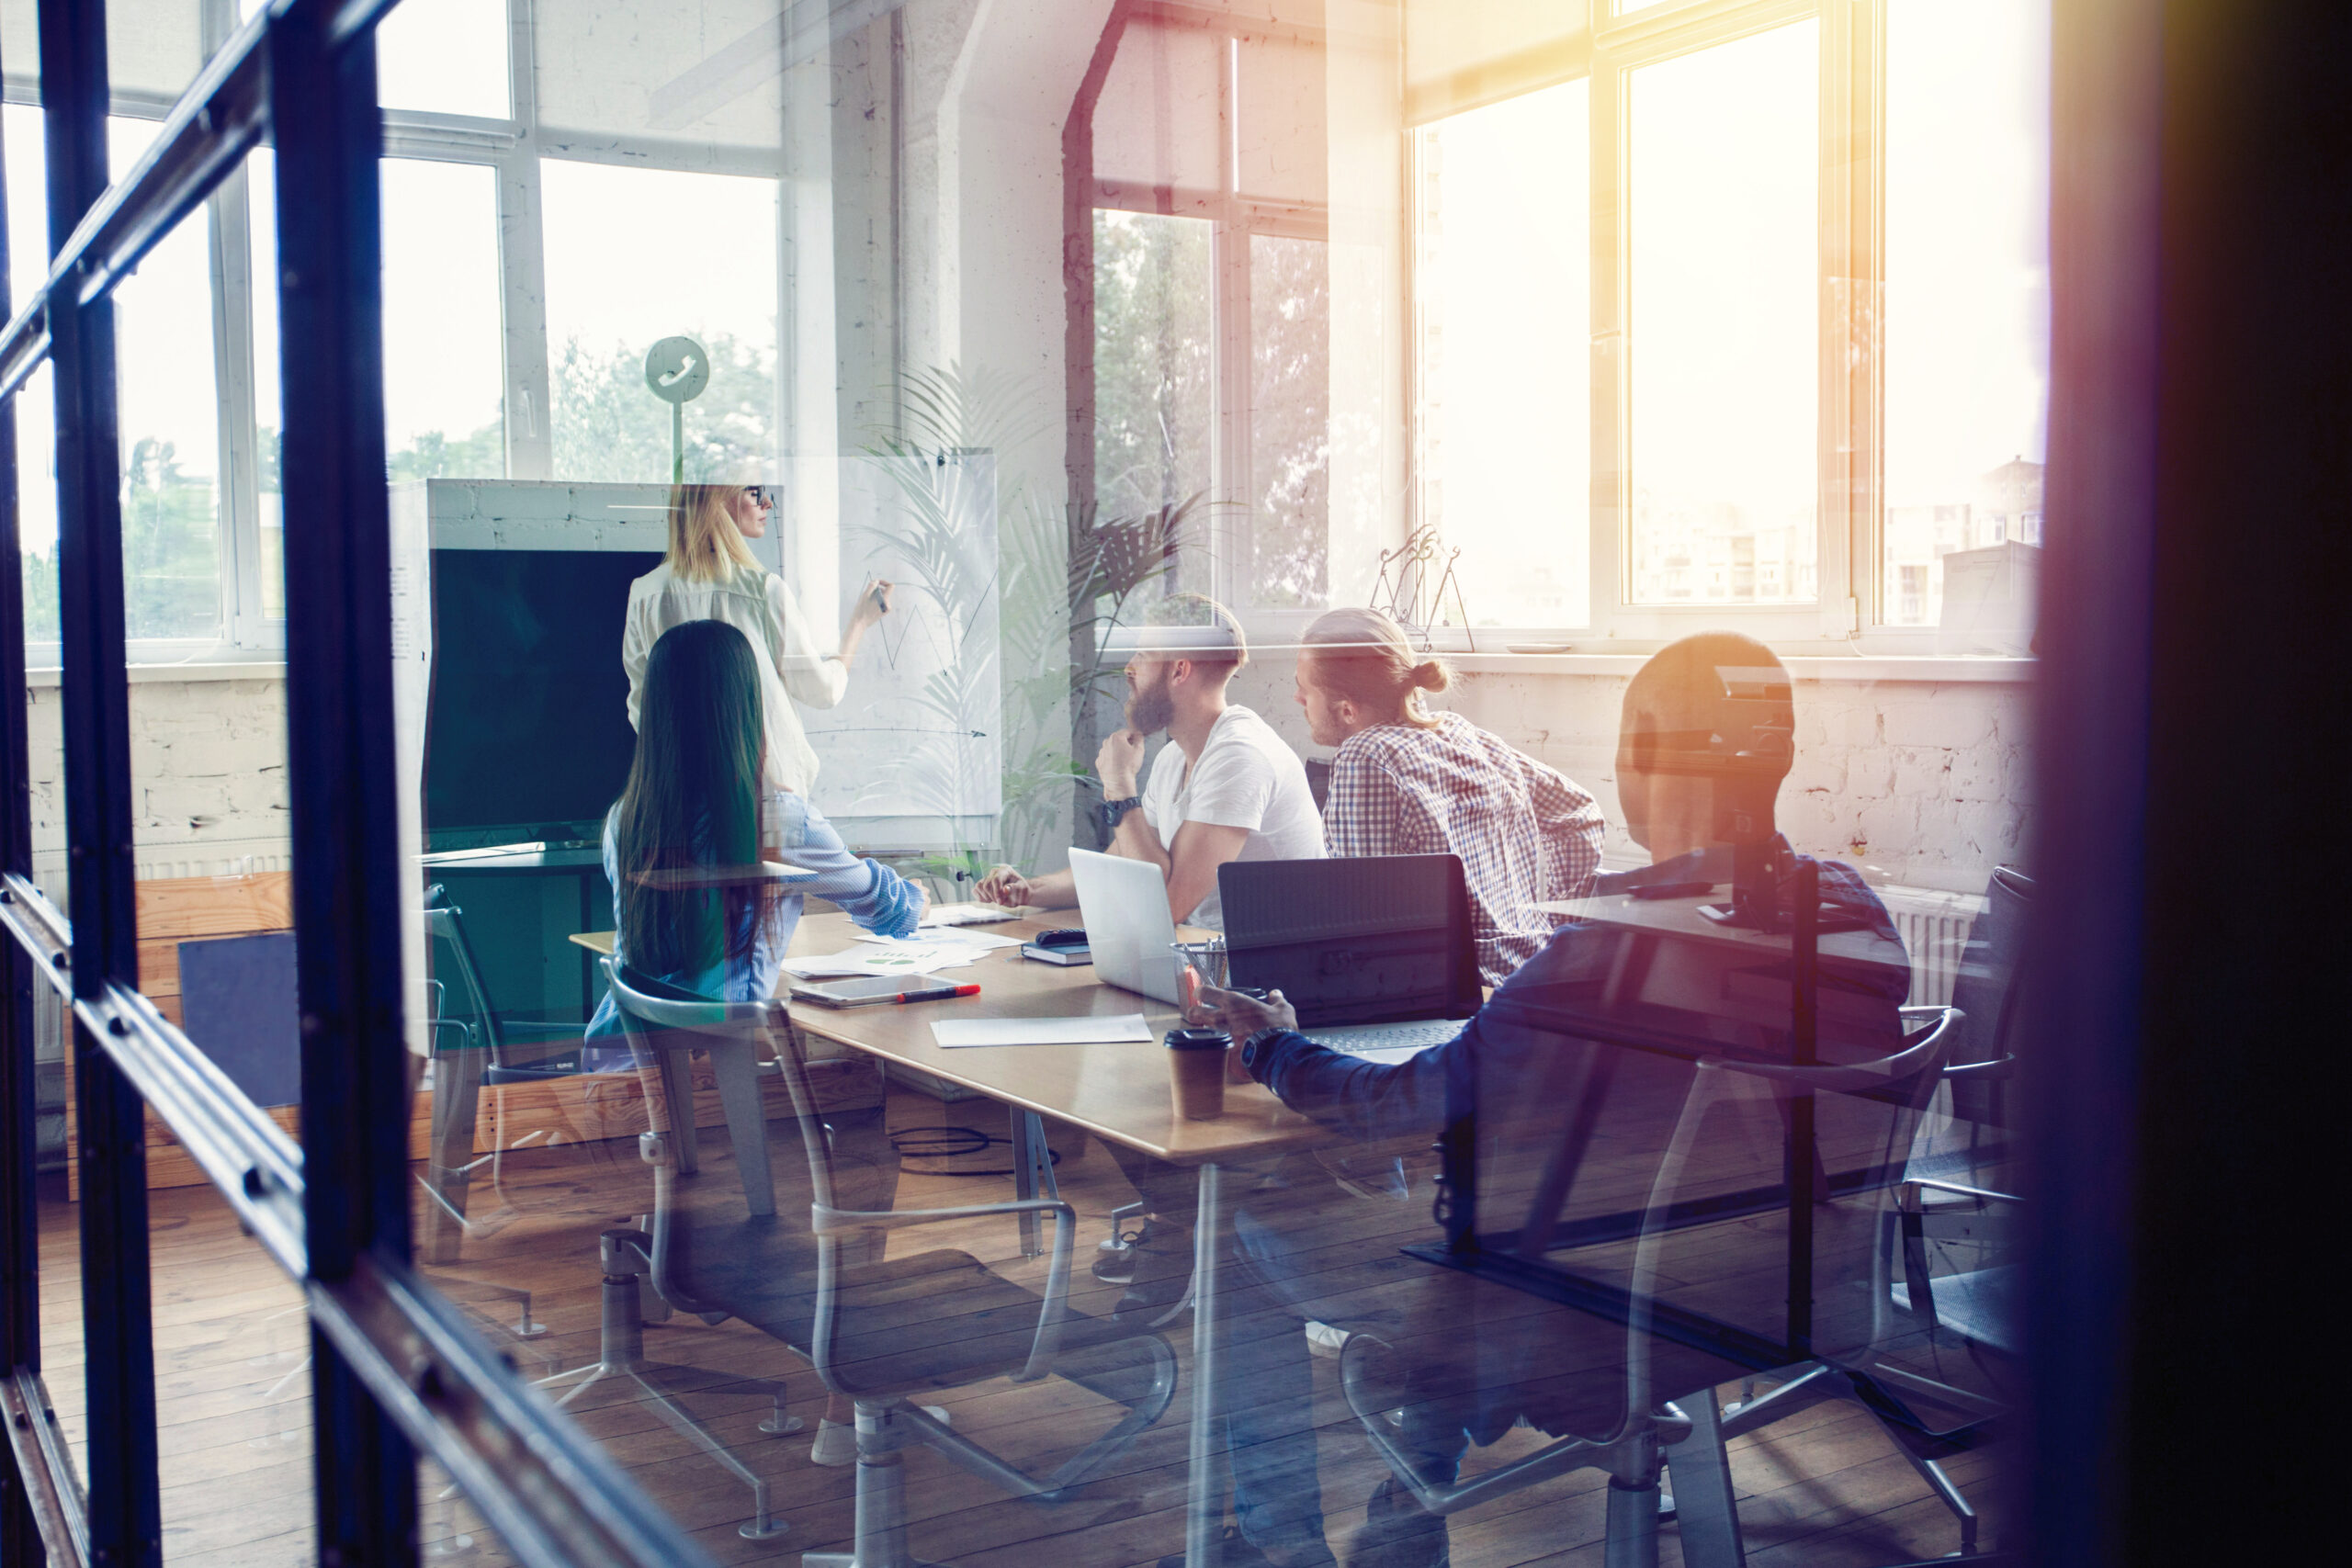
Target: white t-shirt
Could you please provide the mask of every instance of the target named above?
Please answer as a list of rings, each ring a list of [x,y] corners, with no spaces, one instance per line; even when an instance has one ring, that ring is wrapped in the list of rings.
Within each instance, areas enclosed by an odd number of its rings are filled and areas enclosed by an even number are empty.
[[[1187,820],[1249,829],[1238,860],[1324,859],[1324,828],[1300,759],[1266,722],[1247,706],[1228,705],[1218,718],[1188,777],[1184,752],[1174,743],[1164,746],[1154,761],[1142,793],[1142,814],[1171,854],[1179,827]],[[1222,930],[1221,897],[1214,885],[1185,923]]]

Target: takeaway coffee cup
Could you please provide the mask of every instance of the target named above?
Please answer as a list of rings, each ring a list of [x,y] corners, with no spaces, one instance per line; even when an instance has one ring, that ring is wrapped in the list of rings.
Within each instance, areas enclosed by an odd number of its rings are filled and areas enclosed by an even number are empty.
[[[1215,1029],[1189,1028],[1173,1029],[1165,1035],[1175,1108],[1180,1118],[1193,1120],[1214,1120],[1222,1114],[1225,1076],[1225,1055],[1229,1043],[1226,1034]]]

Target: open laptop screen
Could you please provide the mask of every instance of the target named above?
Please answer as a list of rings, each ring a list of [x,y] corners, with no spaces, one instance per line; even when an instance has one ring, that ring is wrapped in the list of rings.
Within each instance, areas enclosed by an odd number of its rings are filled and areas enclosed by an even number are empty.
[[[1452,854],[1297,861],[1236,861],[1220,867],[1219,876],[1232,983],[1240,986],[1282,989],[1306,1028],[1469,1016],[1478,1009],[1482,996],[1463,864]]]

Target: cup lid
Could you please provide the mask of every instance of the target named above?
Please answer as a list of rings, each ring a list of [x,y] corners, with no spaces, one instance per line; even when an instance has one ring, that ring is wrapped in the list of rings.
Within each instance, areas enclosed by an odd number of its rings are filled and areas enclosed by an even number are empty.
[[[1165,1045],[1170,1050],[1204,1050],[1223,1048],[1230,1043],[1223,1031],[1208,1028],[1182,1027],[1168,1032],[1164,1039]]]

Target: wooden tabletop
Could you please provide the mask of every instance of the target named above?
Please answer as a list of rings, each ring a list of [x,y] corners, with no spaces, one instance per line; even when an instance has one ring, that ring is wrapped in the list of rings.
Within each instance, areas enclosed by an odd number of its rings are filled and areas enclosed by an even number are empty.
[[[1099,1136],[1178,1164],[1199,1164],[1298,1144],[1324,1142],[1329,1136],[1254,1082],[1226,1085],[1224,1115],[1215,1121],[1191,1122],[1175,1116],[1166,1052],[1159,1038],[1181,1021],[1174,1010],[1139,995],[1101,984],[1091,965],[1060,967],[1025,959],[1012,946],[943,975],[982,987],[978,998],[836,1010],[807,1004],[793,1007],[792,1019],[803,1031],[913,1067],[1015,1106],[1062,1118]],[[1102,1016],[1140,1012],[1154,1033],[1149,1043],[941,1048],[929,1025],[941,1018]],[[787,952],[795,956],[838,952],[863,937],[844,914],[805,917]],[[1059,921],[1025,920],[980,926],[981,931],[1024,940]]]

